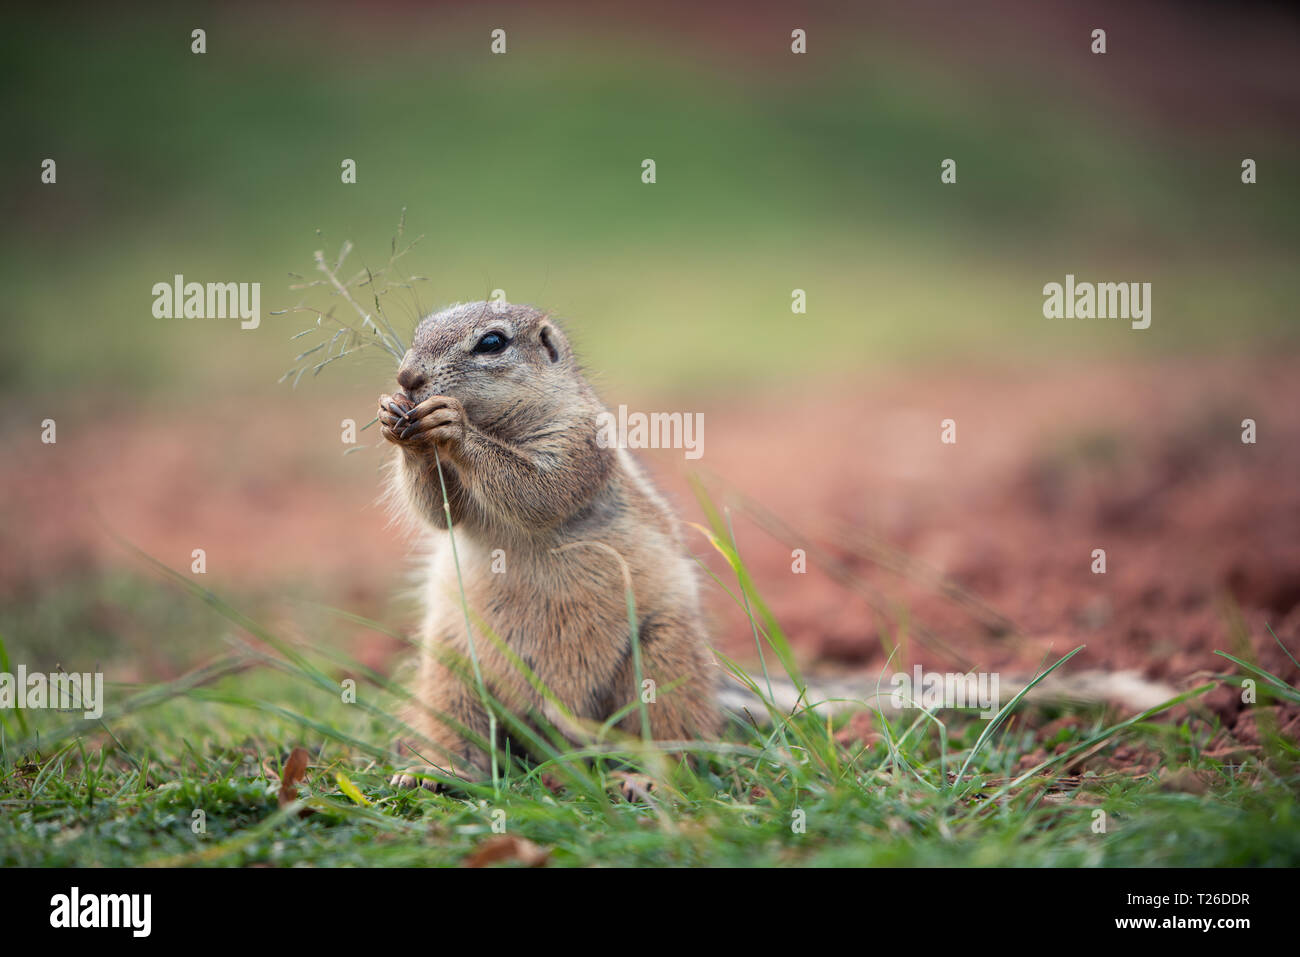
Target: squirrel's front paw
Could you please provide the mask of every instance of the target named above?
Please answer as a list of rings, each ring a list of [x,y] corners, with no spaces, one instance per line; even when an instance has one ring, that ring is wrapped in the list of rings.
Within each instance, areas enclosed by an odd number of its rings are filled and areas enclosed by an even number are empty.
[[[381,436],[387,440],[396,444],[400,444],[400,433],[405,427],[404,415],[414,406],[412,402],[402,391],[391,395],[383,394],[379,397],[378,418]]]
[[[449,449],[463,441],[466,421],[464,409],[459,400],[446,396],[432,396],[414,406],[403,393],[381,396],[379,413],[381,436],[398,445],[425,445],[432,442]]]

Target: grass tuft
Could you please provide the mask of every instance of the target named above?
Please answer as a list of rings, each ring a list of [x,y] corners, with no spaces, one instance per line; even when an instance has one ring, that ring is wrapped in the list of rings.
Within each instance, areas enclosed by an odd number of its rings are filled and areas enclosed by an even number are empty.
[[[492,698],[487,676],[464,664],[504,731],[492,779],[479,784],[436,775],[448,791],[394,790],[392,741],[413,734],[397,716],[412,700],[408,689],[346,653],[351,628],[398,632],[347,610],[326,609],[305,648],[182,575],[137,552],[195,626],[213,612],[239,629],[228,650],[168,683],[110,688],[110,707],[98,723],[42,712],[0,711],[0,865],[460,865],[501,827],[545,850],[550,866],[627,865],[1294,865],[1300,862],[1295,743],[1280,739],[1246,759],[1207,756],[1219,726],[1191,705],[1219,682],[1207,683],[1143,713],[1116,721],[1096,706],[1061,712],[1014,697],[989,721],[972,712],[888,712],[874,705],[880,689],[862,689],[861,705],[874,718],[869,730],[804,695],[793,709],[778,707],[769,689],[780,673],[753,675],[723,655],[720,663],[761,700],[765,714],[731,723],[719,741],[652,742],[614,727],[639,701],[574,743],[554,725],[523,722]],[[749,614],[759,654],[784,666],[789,647],[755,588],[724,514],[704,497],[709,540],[731,563],[739,591],[731,596]],[[281,809],[279,769],[299,746],[309,755],[297,799]],[[1104,758],[1119,743],[1157,756],[1148,773],[1117,772]],[[1226,655],[1280,699],[1295,688],[1237,657]],[[467,609],[474,637],[500,643]],[[1048,738],[1037,729],[1063,714],[1072,717]],[[339,694],[345,677],[355,681],[355,702]],[[1077,648],[1037,676],[1067,667]],[[526,680],[541,684],[522,662],[514,662]],[[7,667],[11,651],[0,641],[0,663]],[[635,604],[629,601],[629,627],[636,633]]]

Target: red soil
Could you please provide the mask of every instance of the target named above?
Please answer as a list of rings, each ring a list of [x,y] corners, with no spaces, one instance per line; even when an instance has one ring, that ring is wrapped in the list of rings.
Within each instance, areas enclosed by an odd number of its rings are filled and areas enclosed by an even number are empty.
[[[689,522],[704,521],[685,482],[684,466],[701,466],[719,502],[731,501],[741,553],[801,657],[813,666],[879,668],[885,661],[880,633],[910,637],[901,664],[1030,672],[1081,643],[1080,668],[1133,668],[1178,686],[1233,669],[1214,649],[1251,654],[1263,666],[1296,684],[1300,673],[1265,630],[1268,623],[1293,654],[1300,655],[1300,392],[1287,360],[1198,360],[981,371],[929,369],[887,378],[700,404],[653,400],[633,408],[703,409],[706,423],[703,459],[687,464],[679,451],[640,453]],[[109,527],[174,568],[188,569],[192,548],[206,548],[209,587],[224,591],[304,583],[323,602],[378,614],[403,577],[405,545],[377,505],[379,452],[341,456],[337,424],[359,405],[300,393],[276,404],[231,401],[182,411],[127,408],[84,419],[85,399],[10,421],[58,419],[58,444],[42,446],[31,426],[9,429],[9,454],[0,471],[0,601],[35,601],[51,583],[134,562],[104,531]],[[753,641],[745,615],[711,582],[706,584],[718,647],[752,661]],[[730,573],[699,532],[690,530],[689,546],[730,586]],[[1242,708],[1233,689],[1221,688],[1209,700],[1230,725]],[[957,444],[940,443],[940,421],[957,421]],[[735,496],[743,495],[779,522],[758,521]],[[792,548],[807,551],[807,574],[792,574]],[[1243,445],[1241,420],[1257,421],[1258,443]],[[1107,573],[1091,573],[1095,548],[1106,550]]]

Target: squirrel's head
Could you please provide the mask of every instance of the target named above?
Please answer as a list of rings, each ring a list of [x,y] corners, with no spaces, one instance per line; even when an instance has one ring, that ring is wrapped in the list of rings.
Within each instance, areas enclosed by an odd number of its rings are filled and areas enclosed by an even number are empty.
[[[421,320],[396,376],[403,391],[415,404],[433,395],[446,395],[460,400],[471,420],[489,420],[512,415],[533,403],[520,400],[535,396],[538,405],[549,405],[548,399],[572,392],[576,376],[572,351],[562,331],[549,315],[530,306],[483,301],[454,305]]]

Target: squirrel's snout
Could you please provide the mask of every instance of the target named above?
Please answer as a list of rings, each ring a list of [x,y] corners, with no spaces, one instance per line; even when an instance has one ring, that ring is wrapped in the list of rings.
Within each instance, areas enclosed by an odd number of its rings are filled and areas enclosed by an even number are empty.
[[[404,365],[397,374],[397,380],[399,384],[407,394],[412,396],[426,384],[427,380],[424,374],[414,368]]]

